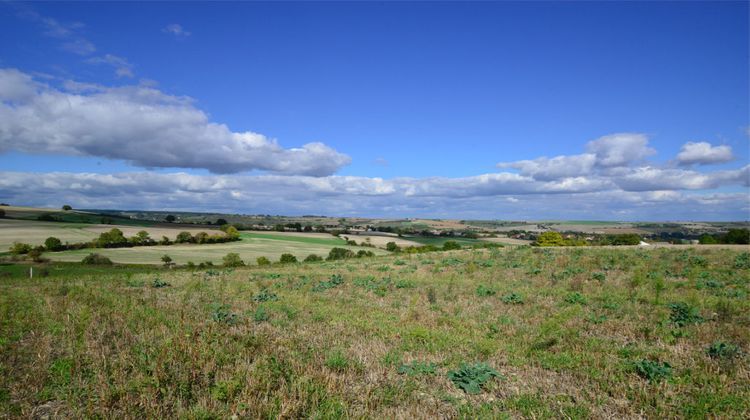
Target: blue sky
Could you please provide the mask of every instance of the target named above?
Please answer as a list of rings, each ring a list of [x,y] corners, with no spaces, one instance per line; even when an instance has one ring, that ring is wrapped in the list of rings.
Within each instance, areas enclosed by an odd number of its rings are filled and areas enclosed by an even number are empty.
[[[70,200],[75,206],[215,210],[256,213],[507,218],[661,219],[750,219],[748,196],[748,128],[749,122],[748,5],[742,2],[390,3],[308,3],[0,3],[0,69],[7,70],[0,88],[6,120],[0,111],[0,171],[6,171],[5,182],[0,181],[0,200],[52,206]],[[178,179],[158,191],[132,185],[150,175]],[[63,116],[52,112],[47,97],[80,107]],[[60,183],[53,192],[30,178],[32,172]],[[10,86],[29,86],[29,95],[12,94]],[[102,115],[101,119],[83,123],[87,115]],[[538,158],[571,157],[551,162]],[[121,185],[133,186],[126,196]]]

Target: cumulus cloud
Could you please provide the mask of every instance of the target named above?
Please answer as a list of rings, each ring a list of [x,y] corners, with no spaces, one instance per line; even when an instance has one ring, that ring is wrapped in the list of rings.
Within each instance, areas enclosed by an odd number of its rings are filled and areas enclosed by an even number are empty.
[[[496,166],[500,168],[509,168],[518,169],[522,175],[530,176],[538,180],[550,180],[568,177],[576,177],[590,174],[596,163],[596,155],[592,153],[587,154],[566,156],[559,156],[552,158],[543,157],[532,160],[524,160],[512,162],[500,163]]]
[[[734,158],[731,147],[726,145],[714,146],[707,142],[688,142],[682,146],[680,153],[677,156],[677,162],[681,165],[688,165],[699,164],[697,165],[723,163],[731,161]]]
[[[588,143],[587,146],[588,153],[593,153],[596,157],[596,164],[602,167],[617,167],[626,166],[640,161],[657,152],[648,146],[648,138],[646,135],[637,133],[618,133],[601,137]]]
[[[533,219],[554,217],[565,218],[595,218],[656,220],[697,219],[744,219],[748,205],[746,193],[697,194],[677,191],[624,191],[616,189],[581,188],[575,185],[551,187],[546,183],[539,183],[516,174],[512,176],[483,176],[460,178],[401,178],[386,180],[379,178],[340,176],[319,177],[264,175],[197,175],[182,173],[161,173],[139,172],[109,174],[0,172],[0,201],[58,207],[60,202],[70,203],[79,208],[126,208],[194,210],[257,213],[353,215],[393,217],[413,216]]]
[[[203,168],[215,173],[234,173],[253,170],[261,170],[275,173],[320,176],[330,175],[350,162],[350,158],[322,143],[314,142],[295,148],[283,148],[275,140],[254,132],[234,132],[225,125],[211,121],[206,113],[195,107],[191,99],[167,94],[149,86],[137,85],[114,87],[103,86],[66,84],[58,88],[45,84],[24,73],[14,69],[0,69],[0,152],[14,150],[30,153],[48,153],[121,159],[141,167]]]
[[[173,35],[178,38],[185,38],[191,35],[191,32],[185,30],[180,24],[172,23],[163,28],[162,31],[169,34]]]
[[[117,77],[124,77],[133,78],[134,74],[132,70],[133,65],[124,58],[110,54],[98,57],[93,57],[86,60],[87,63],[92,64],[102,64],[110,66],[114,68]]]

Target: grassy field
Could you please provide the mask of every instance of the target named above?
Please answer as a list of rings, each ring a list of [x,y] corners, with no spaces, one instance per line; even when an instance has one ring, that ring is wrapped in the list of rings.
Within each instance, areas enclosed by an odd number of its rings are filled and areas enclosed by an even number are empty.
[[[29,417],[33,409],[59,412],[70,417],[147,418],[378,418],[747,418],[750,413],[750,372],[747,355],[750,344],[750,254],[731,249],[537,249],[522,247],[379,257],[320,263],[201,271],[113,268],[108,273],[79,271],[73,276],[51,271],[48,277],[29,280],[0,274],[0,417]]]
[[[311,254],[316,254],[325,258],[332,247],[338,247],[350,249],[356,252],[361,249],[372,251],[377,254],[383,254],[387,251],[371,248],[347,246],[344,240],[329,235],[325,236],[318,234],[247,233],[243,232],[241,236],[241,241],[217,244],[207,244],[197,245],[193,244],[107,249],[86,249],[58,252],[45,253],[44,257],[56,261],[80,262],[85,256],[92,252],[106,256],[116,263],[137,264],[160,264],[162,255],[169,255],[176,264],[185,264],[190,261],[197,263],[209,261],[215,264],[220,264],[227,253],[238,253],[246,264],[255,264],[257,258],[263,256],[277,262],[282,253],[289,253],[295,255],[298,259],[302,259]]]

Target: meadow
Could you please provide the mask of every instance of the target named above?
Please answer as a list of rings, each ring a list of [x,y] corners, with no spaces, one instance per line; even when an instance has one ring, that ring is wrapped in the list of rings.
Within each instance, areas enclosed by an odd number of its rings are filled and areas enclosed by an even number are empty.
[[[25,417],[44,410],[76,418],[277,418],[747,418],[750,413],[750,372],[747,355],[750,344],[750,254],[738,249],[695,248],[620,249],[507,247],[268,266],[201,270],[114,267],[95,272],[72,265],[33,279],[7,274],[13,266],[0,267],[0,417]]]

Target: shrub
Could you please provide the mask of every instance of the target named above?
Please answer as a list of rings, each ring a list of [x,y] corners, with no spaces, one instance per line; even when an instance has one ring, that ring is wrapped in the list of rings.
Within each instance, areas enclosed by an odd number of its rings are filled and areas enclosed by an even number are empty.
[[[331,249],[327,258],[328,261],[346,259],[354,257],[354,253],[350,250],[343,248],[335,247]]]
[[[364,250],[359,250],[356,255],[357,258],[367,257],[371,257],[375,255],[372,251]]]
[[[62,210],[67,211],[73,210],[71,206],[66,204],[62,206]]]
[[[189,243],[194,242],[194,239],[190,232],[184,231],[178,234],[175,240],[175,243]]]
[[[253,315],[253,317],[254,321],[258,323],[267,321],[271,318],[263,305],[257,307]]]
[[[225,267],[236,267],[243,266],[245,265],[244,261],[240,258],[239,254],[235,253],[229,253],[225,256],[224,256],[222,260]]]
[[[704,319],[699,313],[698,309],[691,306],[684,302],[675,302],[669,304],[670,312],[670,321],[679,327],[683,327],[687,325],[699,323],[704,321]]]
[[[443,244],[442,248],[444,251],[455,250],[460,250],[461,246],[458,242],[454,241],[447,241]]]
[[[499,373],[488,365],[484,363],[466,364],[463,362],[458,370],[448,372],[448,378],[458,387],[468,394],[480,394],[486,382],[495,377],[500,377]]]
[[[400,247],[394,242],[388,242],[386,245],[386,250],[392,252],[396,252],[400,251]]]
[[[540,246],[544,247],[555,246],[562,246],[566,244],[562,236],[559,232],[548,231],[540,234],[534,244]]]
[[[305,258],[305,262],[310,262],[323,261],[323,257],[322,257],[319,255],[311,254],[306,257]]]
[[[578,292],[573,292],[568,294],[565,298],[565,302],[569,303],[570,304],[586,304],[586,299],[583,295]]]
[[[730,343],[726,343],[721,341],[718,341],[711,344],[706,350],[707,354],[712,358],[717,359],[722,359],[726,360],[731,359],[737,357],[741,355],[741,350],[739,346]]]
[[[82,263],[89,265],[113,265],[112,261],[107,257],[100,255],[96,253],[90,253],[89,255],[83,258]]]
[[[296,256],[293,255],[288,253],[285,253],[281,255],[280,259],[280,263],[296,263],[298,262]]]
[[[63,249],[63,245],[59,238],[54,237],[50,237],[45,240],[45,248],[50,251],[57,251]]]
[[[503,303],[510,304],[523,304],[524,302],[523,297],[515,292],[511,292],[511,293],[504,295],[501,299]]]
[[[170,266],[172,263],[172,258],[168,255],[164,255],[161,257],[161,261],[165,264],[163,265]]]
[[[318,284],[311,289],[314,291],[324,291],[338,286],[343,284],[343,278],[340,274],[335,274],[330,277],[328,281],[323,281]]]
[[[265,256],[261,256],[256,259],[257,264],[260,266],[266,266],[271,265],[271,261],[266,257]]]
[[[738,269],[749,269],[750,267],[750,253],[746,252],[743,252],[736,256],[734,262],[734,267]]]
[[[9,248],[12,255],[21,255],[29,253],[32,249],[31,245],[23,243],[18,242],[14,242],[12,246]]]
[[[648,380],[650,382],[657,382],[663,379],[669,378],[672,374],[672,368],[670,364],[666,362],[662,362],[644,359],[633,363],[633,371],[641,377]]]

